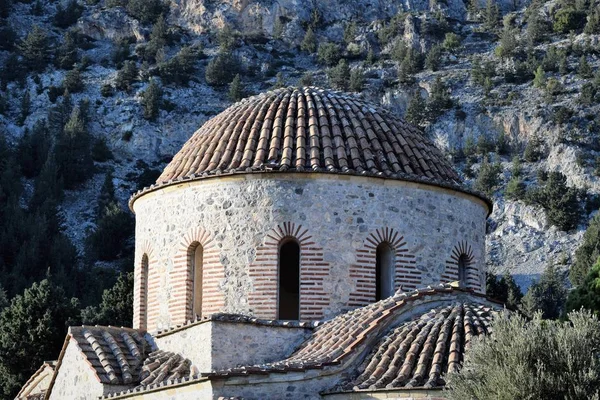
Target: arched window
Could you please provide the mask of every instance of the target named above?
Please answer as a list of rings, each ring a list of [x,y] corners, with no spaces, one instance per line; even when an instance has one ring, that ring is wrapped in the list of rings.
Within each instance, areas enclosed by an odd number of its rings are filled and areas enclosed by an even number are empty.
[[[294,240],[287,240],[281,244],[279,249],[278,294],[278,319],[283,320],[299,320],[300,296],[300,248],[298,243]]]
[[[189,258],[191,282],[192,296],[191,300],[192,310],[192,319],[202,316],[202,295],[203,261],[203,247],[197,242],[191,245],[189,251]]]
[[[142,255],[141,268],[141,282],[140,305],[140,324],[143,328],[147,328],[148,304],[148,290],[149,268],[149,260],[147,254]]]
[[[394,256],[394,252],[389,243],[383,242],[376,248],[376,301],[382,300],[391,296],[394,294],[394,281],[395,275]]]
[[[467,255],[463,254],[459,257],[458,262],[458,275],[459,287],[467,287],[467,267],[469,263],[469,259]]]

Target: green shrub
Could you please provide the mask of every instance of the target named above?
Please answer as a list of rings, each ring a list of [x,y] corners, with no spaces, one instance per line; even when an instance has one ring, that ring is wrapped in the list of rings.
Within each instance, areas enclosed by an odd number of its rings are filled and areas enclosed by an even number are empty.
[[[578,102],[583,105],[589,105],[593,103],[595,103],[596,93],[596,88],[594,84],[588,82],[583,85],[580,91],[580,96],[579,94]]]
[[[312,73],[308,71],[307,71],[305,72],[304,72],[299,81],[299,85],[305,87],[314,85],[314,81]]]
[[[143,23],[155,22],[161,14],[165,13],[168,9],[168,5],[160,0],[128,0],[127,5],[127,10],[130,15],[139,20]]]
[[[584,27],[586,20],[586,13],[582,11],[577,11],[573,9],[569,8],[562,8],[554,14],[553,30],[558,33],[567,33],[578,30]]]
[[[114,94],[114,90],[113,86],[108,83],[102,85],[100,92],[103,97],[110,97]]]
[[[68,27],[74,24],[81,16],[83,12],[84,7],[78,4],[77,0],[69,0],[64,8],[59,1],[56,8],[56,12],[54,16],[54,25],[63,29]]]
[[[130,91],[134,82],[138,80],[139,72],[135,62],[133,61],[125,61],[122,68],[118,71],[117,76],[115,82],[116,87],[121,90]]]
[[[476,399],[481,400],[556,399],[585,400],[597,398],[600,387],[600,367],[598,349],[600,345],[600,321],[588,311],[578,311],[568,314],[568,321],[544,321],[538,314],[531,320],[516,314],[499,314],[491,325],[492,334],[479,340],[473,341],[460,370],[450,371],[447,377],[447,395],[450,400]]]
[[[103,138],[99,138],[94,141],[91,150],[91,155],[93,160],[97,162],[105,162],[114,158],[113,154],[107,145],[105,140]]]
[[[335,65],[339,62],[340,58],[340,50],[338,45],[332,42],[326,42],[318,45],[317,57],[319,62],[327,66],[331,66]]]
[[[230,52],[234,47],[236,43],[237,37],[236,39],[236,34],[229,24],[225,24],[222,29],[218,31],[217,36],[217,40],[221,52]]]
[[[443,42],[443,47],[449,51],[453,51],[459,48],[462,40],[461,37],[451,32],[447,33],[446,32],[445,38]]]
[[[196,63],[198,56],[197,52],[192,48],[188,46],[184,46],[174,57],[167,61],[160,64],[158,69],[160,76],[165,83],[173,83],[179,85],[186,85],[195,73],[196,69]],[[235,66],[225,66],[228,68],[232,68]],[[229,60],[232,62],[237,60],[233,59]]]
[[[223,86],[231,82],[240,69],[239,60],[230,53],[220,53],[208,62],[205,72],[205,78],[207,83],[212,86]]]
[[[450,95],[451,90],[438,75],[435,80],[431,87],[430,97],[428,103],[428,110],[429,118],[433,120],[437,119],[445,110],[449,109],[453,106],[453,102]]]

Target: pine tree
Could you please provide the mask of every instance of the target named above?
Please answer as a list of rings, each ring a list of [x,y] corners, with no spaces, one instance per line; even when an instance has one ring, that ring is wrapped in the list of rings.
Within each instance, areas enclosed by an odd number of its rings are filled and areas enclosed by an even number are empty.
[[[127,4],[127,10],[129,14],[143,23],[148,23],[156,21],[166,10],[165,4],[160,0],[128,0],[126,4]]]
[[[502,171],[502,168],[500,164],[496,162],[494,163],[489,163],[486,156],[484,157],[481,164],[474,186],[475,189],[491,197],[498,186],[500,182],[499,175]]]
[[[91,137],[87,129],[83,116],[79,107],[75,107],[73,110],[69,119],[65,125],[63,134],[58,139],[56,152],[58,168],[66,189],[72,189],[87,180],[93,173],[93,161],[91,155]]]
[[[559,319],[565,310],[565,305],[568,293],[563,278],[557,269],[553,266],[548,266],[538,281],[531,286],[522,300],[522,309],[525,314],[531,317],[538,311],[542,311],[542,318],[549,319]]]
[[[535,72],[535,75],[533,83],[534,87],[542,89],[543,88],[545,88],[546,84],[546,80],[545,73],[541,65],[539,66],[538,66]]]
[[[405,115],[405,119],[410,123],[417,126],[422,126],[426,123],[427,119],[427,104],[419,92],[415,92],[412,96],[408,105]]]
[[[77,61],[77,49],[74,37],[72,32],[67,30],[64,35],[61,43],[57,50],[56,59],[56,65],[60,68],[67,70],[72,69]]]
[[[0,374],[3,378],[1,382],[0,392],[4,398],[14,398],[20,387],[45,360],[53,359],[60,350],[64,341],[68,326],[77,324],[79,311],[77,299],[67,299],[62,288],[53,283],[47,278],[38,283],[35,283],[22,294],[15,297],[7,308],[0,313]]]
[[[40,172],[48,156],[51,140],[48,134],[48,129],[45,121],[37,121],[31,131],[26,130],[19,142],[17,150],[18,158],[21,170],[24,176],[28,178],[36,177]]]
[[[99,218],[106,214],[106,209],[111,203],[116,201],[115,193],[115,189],[113,181],[114,179],[114,169],[109,169],[105,176],[104,182],[102,187],[100,193],[98,200],[98,205],[96,214],[98,218]]]
[[[236,74],[236,75],[230,84],[229,91],[229,97],[232,101],[236,102],[240,100],[244,97],[244,90],[243,86],[241,82],[241,78],[239,74]]]
[[[18,120],[18,124],[22,126],[25,122],[30,113],[31,103],[30,96],[28,88],[26,88],[22,97],[21,96],[20,109],[20,114]]]
[[[105,290],[102,295],[102,301],[98,307],[91,306],[82,310],[82,323],[93,325],[103,325],[124,326],[128,327],[132,325],[133,315],[133,307],[134,277],[132,272],[125,274],[120,274],[114,286]]]
[[[587,57],[583,54],[580,59],[578,68],[577,72],[580,77],[584,79],[588,79],[592,77],[593,76],[593,72],[591,67],[587,60]]]
[[[487,0],[486,7],[484,11],[483,20],[483,27],[488,30],[494,30],[498,27],[498,23],[500,15],[499,8],[495,0]]]
[[[144,112],[143,115],[145,119],[153,121],[158,117],[159,113],[159,109],[162,99],[162,90],[158,84],[154,79],[151,79],[150,83],[145,91],[143,92],[141,101],[144,108]]]
[[[65,78],[63,82],[63,87],[71,93],[76,93],[80,92],[84,89],[84,85],[81,73],[78,68],[74,68],[66,73]]]
[[[58,3],[54,17],[54,25],[64,29],[77,22],[83,12],[83,6],[78,4],[77,0],[69,0],[64,8],[61,3]]]
[[[349,89],[354,92],[360,92],[363,90],[365,78],[364,77],[364,72],[362,68],[357,67],[351,70],[349,84]]]
[[[349,82],[350,76],[350,68],[346,60],[342,58],[338,62],[337,66],[333,67],[328,70],[328,76],[329,82],[333,88],[340,90],[347,90]]]
[[[430,50],[427,54],[425,60],[425,66],[432,71],[437,71],[441,63],[442,53],[442,46],[438,45],[433,45]]]
[[[450,96],[450,90],[448,86],[443,82],[438,75],[431,87],[430,98],[428,104],[428,112],[430,116],[430,119],[435,120],[443,111],[448,109],[452,107],[453,102]]]
[[[600,256],[600,214],[597,214],[590,222],[588,227],[583,235],[583,239],[581,244],[575,253],[575,262],[571,267],[569,271],[569,279],[573,285],[578,286],[584,284],[587,275]]]
[[[205,72],[205,78],[207,83],[212,86],[223,86],[231,82],[240,69],[239,61],[232,53],[220,53],[208,62]]]
[[[6,18],[9,16],[12,6],[12,0],[0,0],[0,18]]]
[[[311,27],[309,27],[305,34],[305,35],[301,43],[301,50],[302,50],[310,54],[313,54],[317,49],[317,44],[316,37]]]
[[[42,71],[46,66],[49,59],[49,51],[50,47],[47,32],[37,25],[36,24],[23,41],[18,46],[20,52],[28,68],[35,71]]]
[[[134,81],[138,79],[139,72],[136,65],[135,61],[125,61],[122,68],[118,71],[115,83],[115,85],[118,89],[127,91],[131,90],[132,85]]]

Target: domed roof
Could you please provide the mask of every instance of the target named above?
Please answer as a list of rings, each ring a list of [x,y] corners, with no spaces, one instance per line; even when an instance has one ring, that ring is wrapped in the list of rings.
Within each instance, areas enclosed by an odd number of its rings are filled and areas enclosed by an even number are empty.
[[[164,184],[175,180],[199,178],[216,174],[259,171],[300,171],[342,173],[397,178],[423,178],[449,184],[461,184],[459,176],[435,145],[416,128],[382,108],[365,102],[358,97],[339,92],[310,88],[285,88],[254,96],[236,103],[204,124],[184,145],[158,178],[157,184]]]

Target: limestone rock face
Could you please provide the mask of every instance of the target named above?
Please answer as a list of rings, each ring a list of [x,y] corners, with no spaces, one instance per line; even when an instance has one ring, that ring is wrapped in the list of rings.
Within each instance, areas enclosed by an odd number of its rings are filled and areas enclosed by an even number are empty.
[[[115,7],[94,12],[91,14],[83,17],[79,20],[77,25],[83,34],[96,40],[109,39],[113,41],[134,37],[138,42],[144,40],[147,33],[141,26],[138,20],[132,19],[122,7]]]

